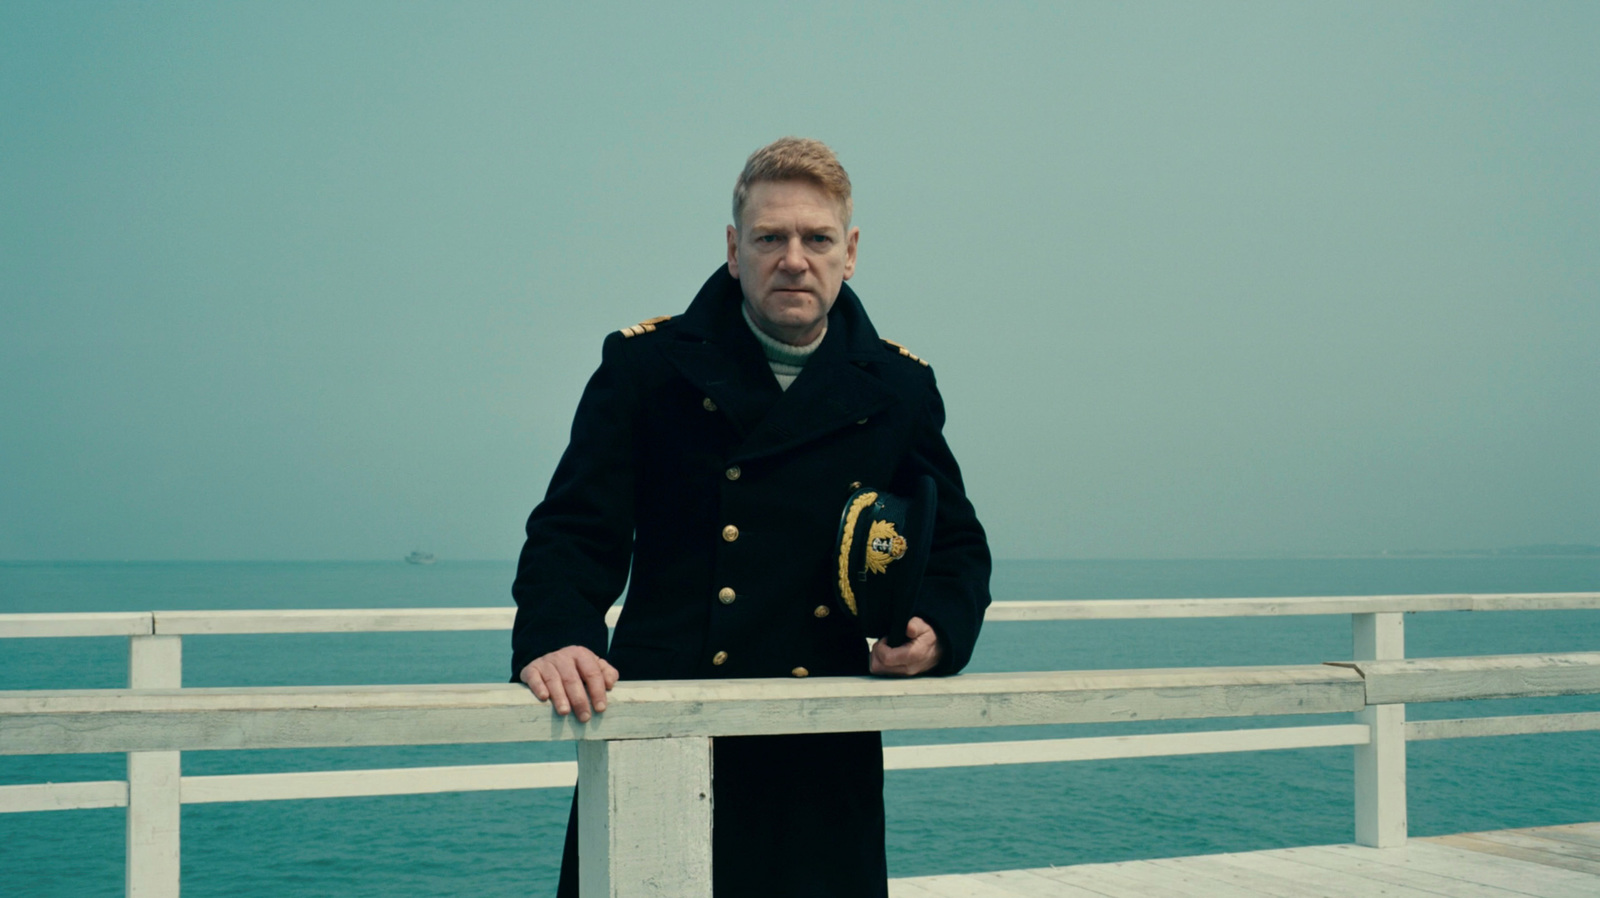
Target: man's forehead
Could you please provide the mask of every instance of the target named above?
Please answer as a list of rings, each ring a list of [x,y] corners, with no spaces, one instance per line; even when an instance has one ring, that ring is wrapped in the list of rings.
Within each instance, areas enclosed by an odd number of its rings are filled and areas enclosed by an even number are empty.
[[[756,229],[797,226],[810,229],[844,230],[846,216],[844,203],[817,186],[804,181],[784,181],[780,182],[761,182],[751,186],[744,217],[749,228]]]

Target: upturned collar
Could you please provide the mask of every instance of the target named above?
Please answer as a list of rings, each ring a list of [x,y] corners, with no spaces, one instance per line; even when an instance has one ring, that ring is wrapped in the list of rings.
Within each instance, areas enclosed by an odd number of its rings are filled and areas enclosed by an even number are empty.
[[[726,345],[730,342],[755,341],[739,311],[744,299],[739,280],[730,276],[725,263],[717,268],[700,289],[684,314],[675,320],[675,332],[687,337]],[[842,284],[839,295],[829,313],[827,333],[818,352],[818,360],[824,352],[831,356],[842,349],[842,356],[851,361],[876,359],[882,355],[882,344],[858,297],[848,284]]]

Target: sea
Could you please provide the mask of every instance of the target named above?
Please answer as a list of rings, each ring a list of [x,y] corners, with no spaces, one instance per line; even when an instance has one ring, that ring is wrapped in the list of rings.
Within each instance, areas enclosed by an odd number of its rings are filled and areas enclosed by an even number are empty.
[[[885,777],[890,875],[899,877],[1351,842],[1353,838],[1353,765],[1349,747],[1198,756],[890,772]],[[182,886],[185,896],[520,896],[553,894],[571,789],[545,790],[190,805],[182,809]],[[421,566],[391,563],[0,563],[0,612],[507,605],[514,566],[508,562],[450,562]],[[992,585],[996,600],[1600,591],[1600,557],[1425,557],[997,562]],[[1275,618],[1002,623],[985,626],[970,672],[1315,663],[1352,657],[1348,615]],[[1417,742],[1408,747],[1409,830],[1416,836],[1600,820],[1600,732]],[[510,678],[508,633],[470,632],[185,637],[185,686],[503,682]],[[123,894],[124,812],[121,808],[0,814],[0,896],[111,896]],[[1411,657],[1600,650],[1600,611],[1409,614],[1405,619]],[[181,764],[188,775],[571,760],[571,743],[185,753]],[[125,687],[127,639],[0,639],[0,690]],[[890,733],[886,744],[998,740],[1344,722],[1348,714],[1300,717]],[[123,778],[123,755],[0,756],[0,784]],[[1409,706],[1409,719],[1600,710],[1600,695]]]

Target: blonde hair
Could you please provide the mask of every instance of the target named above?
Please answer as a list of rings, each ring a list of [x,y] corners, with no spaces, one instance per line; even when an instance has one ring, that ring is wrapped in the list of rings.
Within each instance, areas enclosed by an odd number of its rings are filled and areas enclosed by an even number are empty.
[[[844,224],[847,228],[853,212],[850,178],[828,145],[817,140],[790,136],[781,138],[751,154],[737,180],[734,190],[732,209],[735,228],[742,226],[741,218],[751,186],[764,182],[805,181],[814,185],[839,204]]]

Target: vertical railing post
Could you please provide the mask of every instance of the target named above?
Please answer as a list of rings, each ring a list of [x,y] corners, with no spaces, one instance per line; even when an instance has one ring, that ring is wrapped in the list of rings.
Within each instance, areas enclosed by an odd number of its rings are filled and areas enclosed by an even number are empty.
[[[1355,748],[1355,837],[1358,845],[1383,848],[1404,846],[1407,836],[1405,705],[1401,704],[1368,706],[1357,714],[1357,721],[1370,727],[1369,743]],[[1405,658],[1403,613],[1398,612],[1352,614],[1353,638],[1353,656],[1355,660],[1396,660]]]
[[[665,895],[699,898],[711,897],[711,739],[704,737],[578,742],[579,888],[580,898],[658,898]]]
[[[177,898],[180,884],[180,819],[181,753],[176,751],[132,752],[127,754],[128,800],[126,826],[125,887],[128,898]],[[129,688],[180,688],[182,684],[182,636],[147,635],[130,637]]]

